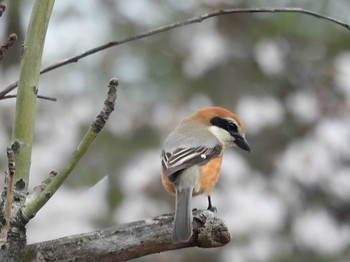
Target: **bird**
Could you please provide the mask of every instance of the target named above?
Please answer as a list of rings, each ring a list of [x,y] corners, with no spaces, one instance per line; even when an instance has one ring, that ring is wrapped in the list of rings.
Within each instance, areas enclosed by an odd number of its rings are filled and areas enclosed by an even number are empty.
[[[198,110],[181,121],[172,133],[171,132],[165,140],[162,150],[161,157],[161,182],[166,191],[175,195],[175,210],[173,230],[173,242],[188,242],[192,235],[192,211],[191,202],[192,196],[203,194],[207,196],[208,200],[208,210],[214,211],[217,209],[212,206],[210,194],[218,181],[223,155],[224,149],[228,147],[235,146],[245,151],[250,152],[250,146],[245,136],[245,129],[241,120],[233,113],[226,109],[219,107],[205,107]]]

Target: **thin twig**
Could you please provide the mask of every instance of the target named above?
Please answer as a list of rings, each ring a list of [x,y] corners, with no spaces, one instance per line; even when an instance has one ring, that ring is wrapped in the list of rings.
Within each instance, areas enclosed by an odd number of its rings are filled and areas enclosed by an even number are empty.
[[[47,96],[37,95],[37,98],[40,99],[51,101],[52,101],[56,102],[57,100],[57,98]],[[15,98],[18,96],[16,95],[7,95],[3,97],[0,97],[0,100]]]
[[[6,241],[8,232],[10,227],[10,225],[11,211],[14,198],[13,193],[13,188],[14,186],[13,179],[15,171],[14,151],[10,146],[8,149],[7,147],[8,168],[8,172],[6,175],[6,194],[4,215],[5,223],[2,228],[1,233],[1,238]]]
[[[6,8],[5,4],[1,3],[0,4],[0,18],[2,15],[4,11],[5,13]]]
[[[0,98],[4,97],[7,94],[13,90],[18,86],[18,81],[17,81],[13,83],[8,86],[2,91],[0,93]],[[42,74],[41,71],[40,74]]]
[[[5,44],[0,46],[0,63],[4,57],[5,54],[10,47],[16,42],[18,38],[16,34],[12,33],[7,40]],[[1,7],[0,5],[0,9],[1,11]]]
[[[62,169],[57,173],[51,173],[49,179],[45,181],[26,199],[26,204],[24,208],[21,213],[23,221],[29,221],[39,211],[58,189],[65,179],[70,175],[72,171],[86,152],[91,144],[94,140],[105,124],[108,119],[110,114],[114,109],[114,104],[116,100],[117,96],[117,92],[118,80],[114,78],[110,80],[108,88],[108,95],[106,99],[102,110],[90,127],[71,156]]]
[[[219,10],[206,14],[183,21],[178,22],[164,26],[139,34],[129,37],[123,39],[118,41],[113,41],[86,51],[80,54],[53,64],[41,70],[40,75],[66,65],[77,62],[81,59],[108,48],[147,37],[163,32],[191,24],[198,23],[210,18],[222,15],[230,14],[245,13],[298,13],[307,15],[315,17],[332,22],[349,30],[350,30],[350,25],[337,19],[311,11],[300,8],[242,8],[238,9],[225,9]],[[11,91],[17,87],[18,82],[15,82],[6,87],[3,91],[0,92],[0,98],[4,96]]]
[[[94,133],[96,133],[96,134],[100,132],[104,126],[110,115],[114,110],[114,106],[117,96],[117,88],[119,84],[119,83],[118,79],[114,78],[110,80],[109,84],[109,88],[107,97],[104,103],[104,107],[100,113],[96,118],[96,120],[92,123],[91,127]]]

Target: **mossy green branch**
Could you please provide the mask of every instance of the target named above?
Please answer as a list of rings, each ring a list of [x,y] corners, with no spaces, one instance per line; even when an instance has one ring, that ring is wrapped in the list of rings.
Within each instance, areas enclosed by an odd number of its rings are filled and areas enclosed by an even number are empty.
[[[27,198],[27,203],[26,203],[24,215],[30,220],[43,205],[47,202],[60,186],[63,182],[68,176],[85,153],[91,144],[94,140],[97,134],[93,132],[91,126],[74,152],[69,160],[60,172],[59,172],[52,178],[46,186],[44,184],[44,190],[37,194],[34,200],[31,196]]]
[[[43,182],[41,186],[37,187],[32,194],[27,197],[25,208],[23,214],[26,219],[30,220],[45,204],[57,190],[64,181],[69,175],[74,168],[85,153],[98,134],[104,126],[114,108],[115,101],[117,96],[117,92],[118,80],[114,78],[109,81],[109,89],[107,98],[104,103],[104,106],[102,110],[85,134],[80,143],[73,153],[71,157],[59,173],[51,172],[50,178]]]
[[[36,108],[36,96],[38,85],[41,62],[46,33],[52,10],[54,4],[54,0],[36,0],[34,4],[23,49],[23,54],[20,71],[19,81],[16,104],[16,109],[12,137],[12,143],[18,142],[20,146],[15,153],[15,157],[16,169],[14,177],[15,188],[26,191],[28,187],[33,137],[34,133],[34,120]]]

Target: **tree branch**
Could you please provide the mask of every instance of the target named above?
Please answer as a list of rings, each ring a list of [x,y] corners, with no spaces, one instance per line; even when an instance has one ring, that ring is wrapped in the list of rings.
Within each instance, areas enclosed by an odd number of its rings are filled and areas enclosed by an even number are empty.
[[[39,75],[41,64],[41,60],[46,33],[50,17],[54,2],[54,0],[44,1],[44,2],[37,0],[34,4],[23,49],[23,58],[21,62],[21,68],[19,82],[19,86],[17,94],[15,117],[12,133],[12,140],[13,142],[17,141],[20,145],[18,152],[15,152],[15,160],[17,168],[14,177],[14,183],[21,183],[21,187],[23,191],[27,190],[29,177],[29,172],[31,160],[32,144],[34,133],[34,122],[36,107],[36,102],[37,88],[39,80]]]
[[[47,96],[37,95],[38,100],[39,99],[51,101],[56,102],[57,100],[57,98]],[[0,97],[0,100],[15,98],[18,96],[16,95],[7,95],[3,97]]]
[[[0,63],[2,59],[3,61],[4,56],[7,51],[17,40],[17,35],[13,33],[12,35],[11,33],[8,39],[5,44],[0,46]],[[1,11],[1,6],[0,9]]]
[[[30,19],[23,49],[23,56],[21,63],[18,92],[17,93],[15,117],[12,132],[12,144],[11,148],[14,154],[12,160],[16,165],[16,170],[9,171],[14,171],[12,183],[14,188],[6,198],[12,197],[13,198],[4,200],[12,206],[6,206],[11,213],[10,219],[10,223],[6,225],[6,237],[5,241],[0,240],[0,261],[19,261],[23,253],[26,242],[26,232],[25,225],[26,221],[21,220],[21,211],[25,203],[29,179],[29,173],[31,161],[32,145],[34,133],[34,122],[36,106],[37,84],[38,86],[42,54],[46,34],[54,0],[43,1],[37,0],[34,3]],[[11,196],[13,191],[13,197]]]
[[[1,3],[0,4],[0,18],[2,15],[4,11],[5,13],[6,8],[5,4]]]
[[[115,77],[109,81],[109,87],[107,99],[105,100],[103,109],[89,128],[76,149],[73,153],[71,157],[60,172],[51,172],[49,179],[45,180],[40,186],[36,188],[32,194],[27,197],[25,207],[21,215],[25,218],[24,219],[29,221],[39,211],[58,189],[74,168],[85,153],[98,134],[104,126],[114,108],[114,106],[117,96],[117,91],[118,81]]]
[[[308,10],[300,8],[243,8],[239,9],[225,9],[219,10],[186,20],[178,22],[164,26],[139,34],[129,37],[123,39],[118,41],[113,41],[105,44],[86,51],[78,55],[72,57],[53,64],[41,70],[40,75],[45,73],[69,64],[78,62],[81,59],[108,48],[144,38],[154,35],[177,28],[196,23],[199,23],[207,19],[221,15],[243,13],[296,13],[303,14],[311,16],[331,22],[350,30],[350,25],[337,19]],[[14,82],[8,86],[0,92],[0,98],[4,96],[11,91],[16,88],[18,83]]]
[[[223,246],[231,240],[231,236],[228,229],[222,219],[210,211],[206,210],[195,210],[193,215],[194,219],[193,224],[193,237],[186,243],[172,243],[173,214],[166,214],[153,218],[104,229],[90,233],[86,233],[79,235],[70,236],[50,241],[28,245],[26,249],[26,259],[30,261],[39,258],[43,261],[113,261],[115,262],[124,261],[151,254],[172,250],[190,247],[213,248]]]
[[[13,150],[10,146],[8,149],[7,147],[8,168],[8,172],[5,177],[4,190],[4,194],[2,197],[5,204],[4,207],[4,217],[1,218],[2,225],[1,230],[1,236],[0,236],[3,242],[7,242],[7,236],[10,226],[10,220],[12,208],[13,200],[14,200],[13,189],[13,179],[15,171],[14,152]]]

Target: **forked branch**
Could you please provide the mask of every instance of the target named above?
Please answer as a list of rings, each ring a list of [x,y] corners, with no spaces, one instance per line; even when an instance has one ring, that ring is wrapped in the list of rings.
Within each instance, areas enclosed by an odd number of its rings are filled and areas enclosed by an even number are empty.
[[[117,92],[118,80],[114,78],[110,80],[108,94],[104,104],[103,108],[100,113],[85,134],[80,143],[74,152],[61,171],[57,172],[51,172],[49,178],[43,182],[40,186],[36,187],[33,193],[27,197],[24,211],[22,213],[24,219],[29,221],[39,211],[58,189],[65,179],[69,176],[71,172],[88,149],[91,144],[104,126],[114,108],[114,106],[117,96]]]

